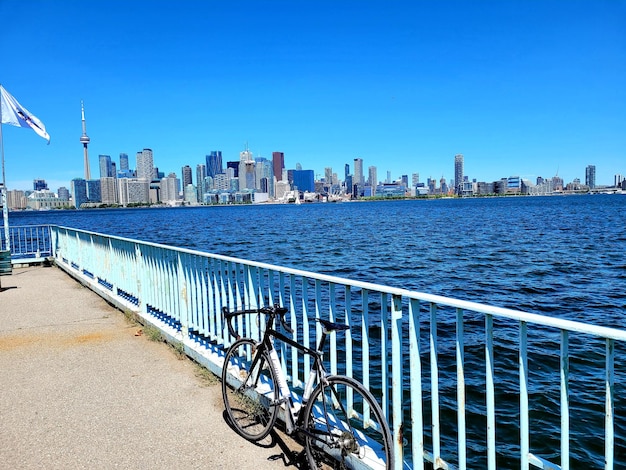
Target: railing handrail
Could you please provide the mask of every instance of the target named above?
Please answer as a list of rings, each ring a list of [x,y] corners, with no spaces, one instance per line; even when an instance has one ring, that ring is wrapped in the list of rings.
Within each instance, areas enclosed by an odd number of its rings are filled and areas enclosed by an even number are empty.
[[[528,323],[575,332],[590,334],[594,336],[622,341],[626,341],[626,330],[619,330],[615,328],[586,324],[581,322],[489,305],[394,287],[308,271],[261,262],[196,250],[134,239],[84,230],[78,230],[70,227],[58,226],[58,228],[82,232],[87,234],[105,237],[133,243],[140,243],[144,245],[168,249],[178,252],[194,255],[209,256],[223,261],[241,264],[242,263],[259,268],[278,271],[288,274],[307,277],[324,282],[344,284],[361,289],[375,291],[440,305],[467,310]]]

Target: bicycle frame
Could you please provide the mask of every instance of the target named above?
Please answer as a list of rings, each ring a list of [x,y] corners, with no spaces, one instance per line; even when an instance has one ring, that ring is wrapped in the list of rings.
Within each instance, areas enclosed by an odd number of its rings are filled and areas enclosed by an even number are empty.
[[[301,430],[302,418],[300,412],[305,406],[318,380],[323,382],[328,374],[324,366],[322,349],[325,343],[327,332],[323,334],[317,349],[312,349],[302,345],[278,331],[273,326],[276,314],[270,313],[272,317],[269,321],[252,363],[252,370],[265,350],[268,353],[276,378],[279,389],[279,402],[272,405],[279,406],[285,403],[285,424],[287,433],[291,434],[297,429]],[[302,402],[298,410],[292,399],[291,393],[274,344],[276,338],[305,354],[313,357],[314,363],[306,383],[302,397]]]

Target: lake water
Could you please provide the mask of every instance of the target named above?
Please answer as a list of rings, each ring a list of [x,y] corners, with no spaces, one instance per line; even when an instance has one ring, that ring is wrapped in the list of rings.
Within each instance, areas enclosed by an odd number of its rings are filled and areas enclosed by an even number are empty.
[[[10,225],[55,224],[291,267],[483,303],[623,329],[626,325],[626,196],[589,196],[422,200],[320,204],[93,210],[10,213]],[[595,437],[588,447],[571,449],[573,468],[603,468],[603,367],[597,372],[590,363],[572,366],[572,407],[593,407],[594,417],[572,410],[572,441],[589,435]],[[539,372],[550,369],[550,380],[541,381],[531,393],[535,403],[532,449],[558,463],[558,424],[549,419],[558,411],[558,346],[551,337],[528,345],[539,359]],[[616,468],[626,468],[626,392],[621,382],[616,380]],[[516,434],[518,402],[498,415],[498,441],[502,433]],[[498,449],[500,468],[515,468],[517,452],[514,445]],[[572,337],[571,354],[578,347],[602,362],[603,344],[588,345]],[[616,378],[626,379],[625,345],[617,345]],[[497,400],[507,400],[506,393],[516,394],[517,379],[513,378],[509,387],[504,379]],[[516,370],[516,355],[503,350],[497,359]],[[472,363],[471,344],[468,340],[468,372],[485,366]],[[480,468],[485,461],[475,457],[471,468]],[[456,423],[452,411],[446,415],[445,409],[442,416]],[[468,407],[468,424],[473,413],[481,412]],[[483,428],[469,430],[484,437]],[[557,371],[556,387],[550,382]],[[511,330],[515,349],[516,333]],[[591,381],[597,391],[589,391]]]

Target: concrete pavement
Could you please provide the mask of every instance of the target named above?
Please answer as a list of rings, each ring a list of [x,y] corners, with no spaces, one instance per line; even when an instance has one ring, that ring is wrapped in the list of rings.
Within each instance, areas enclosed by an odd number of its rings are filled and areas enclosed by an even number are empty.
[[[220,383],[216,381],[211,385],[198,376],[198,366],[188,359],[181,360],[167,344],[150,341],[145,335],[138,335],[141,326],[130,323],[121,312],[57,268],[32,266],[14,269],[12,276],[3,277],[0,295],[0,468],[13,469],[121,468],[126,469],[249,469],[254,470],[296,468],[293,464],[286,465],[282,446],[273,442],[255,446],[239,436],[224,422]]]

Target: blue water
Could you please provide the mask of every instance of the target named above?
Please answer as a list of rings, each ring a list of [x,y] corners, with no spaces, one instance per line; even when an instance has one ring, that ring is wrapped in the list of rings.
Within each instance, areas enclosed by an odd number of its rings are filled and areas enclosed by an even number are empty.
[[[626,196],[589,196],[427,200],[322,204],[100,210],[10,213],[10,225],[54,224],[199,250],[409,289],[623,329],[626,325]],[[571,361],[572,443],[582,439],[586,446],[572,445],[572,468],[603,468],[603,364],[604,344],[572,336],[569,352],[583,358]],[[559,410],[558,365],[559,337],[528,332],[531,359],[532,449],[558,463],[558,421],[553,420]],[[468,390],[468,403],[473,399],[484,400],[484,356],[483,343],[484,325],[477,321],[474,332],[470,322],[466,336]],[[622,384],[626,379],[626,347],[616,345],[616,468],[626,468],[626,390]],[[518,442],[517,375],[499,375],[497,402],[514,402],[498,411],[497,441],[507,433],[512,437],[503,441]],[[496,324],[496,369],[517,371],[517,329]],[[514,444],[505,444],[498,449],[499,468],[515,468],[518,452]],[[452,319],[442,325],[440,345],[443,363],[448,355],[452,365],[454,344],[446,342],[445,331],[454,331]],[[468,426],[474,434],[485,437],[485,431],[472,416],[483,413],[482,408],[468,406]],[[448,409],[444,392],[442,417],[456,427],[452,392]],[[474,469],[484,465],[484,448],[470,448]],[[441,390],[455,389],[454,374],[442,374]]]

